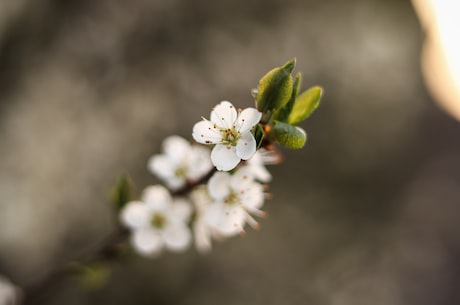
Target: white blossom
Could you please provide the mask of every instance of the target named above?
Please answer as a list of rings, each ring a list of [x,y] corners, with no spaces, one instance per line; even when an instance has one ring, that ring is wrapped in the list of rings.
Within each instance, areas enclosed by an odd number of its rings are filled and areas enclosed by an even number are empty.
[[[208,225],[204,218],[205,212],[209,205],[212,200],[209,195],[207,190],[205,186],[201,187],[197,187],[191,192],[190,197],[195,207],[195,218],[193,224],[193,229],[195,244],[197,250],[202,253],[206,253],[210,251],[212,247],[211,239],[213,232],[212,228]]]
[[[154,174],[164,181],[171,190],[176,190],[181,188],[188,182],[193,182],[198,180],[205,175],[211,170],[212,166],[210,159],[210,151],[204,147],[196,145],[191,145],[188,141],[181,137],[177,136],[170,136],[163,141],[162,148],[164,153],[152,156],[148,162],[148,169]]]
[[[13,284],[10,280],[0,275],[0,305],[15,305],[20,303],[20,298],[21,294],[19,288]]]
[[[257,151],[247,162],[246,165],[249,169],[249,171],[254,178],[262,182],[266,183],[271,181],[272,177],[269,171],[265,167],[265,165],[275,164],[279,163],[280,159],[279,155],[275,151],[267,150],[262,148]]]
[[[247,108],[243,110],[236,110],[234,106],[228,101],[221,101],[211,112],[209,121],[205,119],[195,124],[193,130],[193,138],[198,142],[204,144],[215,144],[211,154],[211,161],[218,170],[225,171],[231,170],[237,166],[241,159],[247,160],[253,156],[256,151],[256,142],[254,137],[251,132],[252,128],[261,120],[262,113],[254,108]]]
[[[244,232],[244,226],[247,221],[253,228],[258,228],[258,223],[250,214],[263,217],[266,213],[260,210],[264,202],[265,196],[263,186],[259,183],[253,180],[248,167],[239,168],[232,176],[226,172],[216,172],[210,179],[208,185],[208,191],[213,201],[206,210],[205,219],[210,226],[216,229],[225,236],[230,236]]]
[[[191,244],[191,234],[187,224],[191,214],[191,204],[183,199],[173,199],[167,189],[160,185],[154,185],[146,188],[143,192],[141,201],[131,201],[123,208],[120,214],[121,222],[132,231],[131,240],[133,246],[138,253],[147,256],[158,256],[161,252],[163,248],[176,252],[180,252],[186,249]]]

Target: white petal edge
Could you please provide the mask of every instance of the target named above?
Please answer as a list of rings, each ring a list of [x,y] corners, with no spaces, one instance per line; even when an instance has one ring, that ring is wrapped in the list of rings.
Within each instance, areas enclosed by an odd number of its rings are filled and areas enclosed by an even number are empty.
[[[179,136],[175,135],[174,136],[170,136],[165,139],[162,144],[162,147],[165,154],[177,163],[181,162],[184,158],[186,158],[191,149],[191,146],[189,142],[185,139]]]
[[[188,221],[191,215],[192,211],[191,203],[184,199],[176,199],[172,204],[170,209],[168,212],[168,216],[171,220],[173,222],[180,222],[184,223]]]
[[[213,149],[211,153],[211,160],[213,164],[218,170],[223,171],[229,171],[236,167],[240,161],[242,159],[236,155],[236,148],[232,146],[229,146],[221,144],[217,144]]]
[[[231,177],[228,173],[224,172],[217,172],[209,179],[208,186],[208,191],[211,197],[217,200],[222,200],[230,194],[230,185]]]
[[[206,120],[204,120],[199,122],[194,125],[192,135],[195,141],[199,143],[206,144],[216,144],[221,142],[222,140],[222,135],[219,129],[215,127],[213,122]]]
[[[201,253],[207,253],[212,249],[211,236],[210,228],[209,227],[205,221],[204,217],[200,217],[194,222],[193,227],[193,229],[195,245],[196,249]]]
[[[176,166],[168,156],[164,155],[153,155],[148,161],[147,167],[151,173],[162,179],[167,179],[173,176],[174,176],[174,172]]]
[[[247,160],[251,158],[255,154],[256,150],[256,145],[257,145],[253,135],[249,132],[245,132],[239,139],[236,146],[236,155],[240,158],[244,160]]]
[[[259,122],[263,114],[256,109],[254,108],[245,108],[239,115],[237,119],[236,125],[236,129],[242,133],[248,132],[250,130]]]
[[[231,176],[230,183],[231,188],[236,191],[241,191],[247,189],[248,185],[249,185],[254,182],[253,181],[254,177],[249,166],[245,166],[241,167]]]
[[[238,116],[237,112],[233,104],[228,101],[223,101],[214,107],[215,108],[211,111],[210,120],[218,126],[226,129],[228,128],[232,128]]]
[[[241,233],[243,229],[245,222],[247,213],[240,207],[235,205],[229,205],[222,202],[216,202],[211,204],[206,211],[205,216],[206,221],[211,227],[215,229],[221,234],[225,236],[232,236]]]
[[[250,211],[252,210],[261,208],[263,206],[265,197],[264,195],[264,191],[262,185],[256,182],[253,182],[248,184],[244,192],[241,196],[241,201],[242,205],[248,209]]]
[[[158,256],[161,252],[164,243],[160,235],[155,231],[146,227],[145,229],[136,230],[131,237],[131,242],[135,250],[141,255],[153,257]]]
[[[120,213],[120,220],[122,224],[131,229],[137,229],[149,226],[150,222],[151,212],[149,208],[147,207],[145,203],[138,201],[133,201],[126,204]]]
[[[165,243],[165,245],[168,249],[172,251],[179,252],[186,250],[190,246],[192,237],[189,229],[186,225],[180,224],[177,224],[166,227],[162,233],[163,238]]]
[[[146,187],[142,193],[142,199],[146,204],[152,211],[163,211],[171,205],[172,198],[169,192],[166,188],[161,185],[154,185]]]

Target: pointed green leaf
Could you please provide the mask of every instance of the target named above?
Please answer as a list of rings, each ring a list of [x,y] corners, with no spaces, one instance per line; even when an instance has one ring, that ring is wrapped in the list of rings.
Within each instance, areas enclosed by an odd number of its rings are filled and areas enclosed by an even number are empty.
[[[259,82],[256,99],[258,109],[264,113],[281,109],[289,100],[291,96],[293,84],[292,76],[291,74],[295,66],[295,59],[289,61],[281,67],[273,69],[263,76]]]
[[[300,149],[305,145],[307,138],[306,132],[302,128],[284,123],[285,122],[274,121],[274,123],[272,131],[277,141],[284,146],[291,149]]]
[[[133,199],[134,193],[134,185],[131,179],[128,174],[123,174],[118,180],[113,190],[112,195],[112,200],[114,203],[117,209],[119,210],[128,202]]]
[[[264,136],[264,132],[263,128],[261,124],[258,124],[254,129],[254,137],[256,141],[256,149],[258,149],[261,147]]]
[[[310,88],[297,97],[295,101],[291,111],[288,117],[287,121],[289,124],[296,125],[310,116],[313,111],[319,106],[323,91],[321,87],[317,86]]]
[[[291,96],[288,102],[285,107],[281,108],[277,114],[275,114],[274,118],[279,121],[286,122],[290,113],[292,109],[298,93],[301,89],[302,75],[299,71],[296,75],[293,86],[293,88]]]

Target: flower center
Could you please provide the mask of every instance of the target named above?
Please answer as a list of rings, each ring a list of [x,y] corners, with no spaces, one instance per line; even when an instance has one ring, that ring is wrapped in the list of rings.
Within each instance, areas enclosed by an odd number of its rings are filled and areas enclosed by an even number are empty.
[[[240,132],[232,128],[227,128],[229,129],[223,129],[221,130],[222,134],[222,138],[224,143],[227,144],[234,146],[238,145],[237,144],[237,142],[241,134],[240,133]]]
[[[166,222],[166,218],[163,214],[159,213],[155,213],[152,217],[151,222],[152,226],[158,229],[162,229],[165,226]]]
[[[187,170],[188,169],[184,166],[181,166],[177,167],[174,173],[177,178],[186,178]]]
[[[237,193],[232,191],[224,200],[224,203],[227,204],[231,205],[236,204],[240,202],[240,199]]]

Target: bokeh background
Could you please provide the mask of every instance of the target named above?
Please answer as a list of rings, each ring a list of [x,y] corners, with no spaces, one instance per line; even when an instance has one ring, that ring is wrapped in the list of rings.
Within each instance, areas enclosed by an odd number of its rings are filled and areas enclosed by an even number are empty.
[[[0,272],[19,285],[28,284],[56,265],[95,243],[113,229],[114,216],[109,201],[109,191],[119,174],[128,171],[140,191],[145,186],[159,181],[146,170],[147,157],[159,152],[162,139],[175,133],[190,138],[192,125],[224,98],[243,108],[253,104],[250,91],[266,71],[296,56],[297,70],[304,72],[304,87],[321,84],[325,89],[322,106],[303,126],[310,137],[305,149],[285,152],[284,164],[270,168],[275,179],[269,188],[274,196],[264,206],[269,215],[258,232],[250,230],[245,237],[214,243],[213,252],[203,256],[192,249],[182,254],[167,253],[156,261],[138,257],[113,263],[106,287],[91,291],[69,282],[58,289],[43,304],[203,304],[222,304],[444,305],[460,303],[460,222],[460,125],[437,106],[428,93],[421,77],[420,58],[424,35],[410,1],[390,0],[313,1],[295,0],[216,1],[0,0]]]

